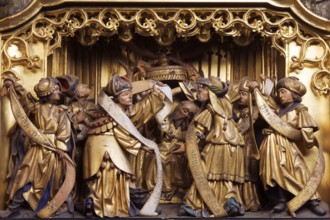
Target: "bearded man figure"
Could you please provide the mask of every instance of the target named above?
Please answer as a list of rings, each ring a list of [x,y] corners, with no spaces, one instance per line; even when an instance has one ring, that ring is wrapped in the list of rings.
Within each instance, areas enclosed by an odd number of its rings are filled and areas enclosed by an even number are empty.
[[[191,121],[198,109],[197,105],[193,102],[186,100],[179,103],[171,114],[167,116],[161,125],[161,140],[159,147],[162,161],[164,178],[162,191],[161,202],[166,203],[181,203],[188,187],[190,186],[192,179],[187,163],[187,159],[185,155],[185,133]],[[156,176],[155,155],[149,155],[148,162],[145,163],[146,177],[146,183],[149,190],[154,188],[156,180]]]

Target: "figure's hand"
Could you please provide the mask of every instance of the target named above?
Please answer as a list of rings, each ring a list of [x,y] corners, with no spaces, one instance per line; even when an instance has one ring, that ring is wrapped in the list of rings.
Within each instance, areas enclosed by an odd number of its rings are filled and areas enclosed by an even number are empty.
[[[155,84],[161,87],[165,85],[163,83],[159,81],[155,81]]]
[[[82,122],[86,119],[87,115],[86,111],[84,110],[82,110],[78,112],[76,116],[76,119],[78,124]]]
[[[65,152],[59,149],[56,149],[56,151],[60,158],[64,158],[65,154]]]
[[[143,146],[142,149],[143,150],[149,153],[152,153],[153,155],[154,151],[152,148],[145,146]]]
[[[11,78],[7,78],[9,79],[5,79],[4,83],[4,87],[5,86],[8,88],[12,87],[14,83],[15,80]]]
[[[77,135],[77,139],[78,141],[82,141],[86,139],[87,137],[88,129],[86,125],[84,124],[79,124],[79,126],[78,126],[80,131]]]
[[[5,79],[3,86],[0,90],[0,96],[6,96],[8,93],[8,88],[12,87],[14,83],[15,82],[11,79]]]
[[[153,87],[153,91],[158,94],[159,93],[161,92],[160,86],[156,83],[155,83]]]
[[[268,76],[264,74],[260,74],[260,77],[262,81],[264,81],[269,78]]]
[[[260,89],[260,86],[258,82],[254,80],[255,81],[251,81],[249,86],[250,90],[251,91],[255,91],[253,90],[257,88]]]
[[[198,138],[203,139],[205,139],[205,135],[197,131],[195,134]]]
[[[178,143],[177,145],[176,143],[176,148],[171,152],[174,154],[181,154],[185,152],[186,150],[185,144],[183,143]]]

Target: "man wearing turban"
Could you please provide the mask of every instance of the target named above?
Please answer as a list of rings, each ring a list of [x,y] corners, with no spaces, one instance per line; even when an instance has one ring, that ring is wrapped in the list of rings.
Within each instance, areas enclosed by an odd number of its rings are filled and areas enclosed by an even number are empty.
[[[276,88],[278,106],[276,113],[283,122],[289,125],[289,127],[293,128],[301,134],[297,140],[293,140],[288,133],[283,132],[269,123],[270,127],[263,130],[264,138],[261,144],[260,151],[260,175],[263,187],[272,198],[277,202],[272,211],[275,212],[283,212],[286,208],[286,202],[300,193],[305,186],[310,176],[310,173],[305,160],[299,148],[311,148],[315,145],[314,134],[318,129],[316,122],[308,112],[308,108],[301,104],[302,97],[306,92],[306,87],[295,77],[285,77],[278,81]],[[317,215],[323,215],[327,213],[320,205],[319,195],[315,192],[307,203],[307,207]]]
[[[21,205],[26,201],[34,211],[34,214],[39,216],[39,212],[52,204],[54,211],[56,211],[56,206],[61,204],[53,204],[57,201],[52,201],[60,189],[65,178],[66,170],[63,157],[72,150],[69,144],[68,145],[71,135],[71,128],[70,121],[63,106],[59,106],[60,96],[61,92],[60,88],[59,81],[51,77],[43,78],[35,85],[34,89],[39,99],[38,103],[32,98],[31,94],[26,91],[14,78],[9,78],[5,79],[4,86],[9,88],[13,87],[22,105],[30,117],[34,125],[38,130],[47,140],[50,146],[46,146],[36,142],[33,138],[34,132],[27,133],[27,139],[25,142],[27,150],[23,158],[18,170],[9,194],[9,209],[0,212],[0,218],[8,218],[13,216],[19,214]],[[72,188],[63,190],[70,192]]]
[[[209,185],[214,194],[219,205],[226,208],[225,209],[229,216],[242,215],[244,211],[241,196],[239,192],[239,187],[244,181],[244,164],[243,149],[244,141],[242,136],[239,132],[232,117],[232,106],[226,95],[229,86],[216,77],[202,78],[197,81],[198,87],[197,99],[202,103],[201,111],[195,117],[193,121],[195,128],[195,134],[198,138],[198,144],[201,156],[201,164]],[[196,184],[195,178],[184,199],[184,204],[181,208],[181,214],[187,214],[198,217],[207,217],[213,214],[201,196]]]

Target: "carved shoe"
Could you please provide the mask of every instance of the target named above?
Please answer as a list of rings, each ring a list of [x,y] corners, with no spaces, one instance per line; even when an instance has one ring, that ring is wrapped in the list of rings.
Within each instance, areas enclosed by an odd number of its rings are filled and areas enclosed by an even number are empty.
[[[157,207],[155,211],[159,216],[162,212],[162,209],[159,207]]]
[[[20,213],[20,211],[18,210],[13,210],[7,209],[5,210],[0,210],[0,217],[1,219],[5,219],[12,218],[19,215]]]
[[[322,216],[326,214],[326,210],[322,207],[320,206],[320,202],[316,200],[310,200],[309,202],[308,200],[307,206],[313,213],[319,216]]]
[[[272,212],[277,213],[283,212],[286,208],[286,203],[284,202],[279,202],[277,205],[276,204],[272,210]]]
[[[92,218],[93,216],[93,204],[89,203],[87,205],[86,203],[85,210],[85,216],[88,218]]]

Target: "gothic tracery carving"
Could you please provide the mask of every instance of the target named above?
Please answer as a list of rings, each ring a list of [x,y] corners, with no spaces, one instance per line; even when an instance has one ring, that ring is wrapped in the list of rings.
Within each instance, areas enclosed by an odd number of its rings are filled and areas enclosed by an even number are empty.
[[[7,43],[16,41],[21,43],[30,40],[39,40],[46,41],[48,45],[48,54],[51,54],[56,48],[61,47],[61,42],[63,37],[72,37],[76,36],[79,42],[84,45],[91,45],[95,43],[100,36],[110,36],[117,35],[122,40],[126,42],[130,41],[133,37],[134,32],[143,36],[153,36],[160,46],[167,46],[172,44],[176,38],[181,38],[196,37],[202,42],[206,42],[211,38],[212,34],[216,34],[221,39],[225,36],[230,36],[234,38],[238,44],[246,44],[257,34],[270,39],[273,47],[280,51],[282,55],[286,55],[286,45],[294,41],[301,46],[299,57],[292,57],[292,63],[290,67],[290,71],[300,70],[309,65],[317,67],[324,71],[328,71],[327,67],[325,63],[330,54],[329,46],[322,38],[300,26],[295,19],[289,15],[291,14],[272,11],[268,9],[99,9],[88,8],[90,9],[63,9],[44,13],[31,24],[31,26],[17,33],[8,40]],[[324,48],[324,52],[320,57],[310,58],[306,58],[306,51],[313,45],[318,45]],[[38,56],[31,59],[25,59],[29,68],[37,68]],[[18,63],[18,59],[5,55],[5,63],[7,66],[11,63]]]

